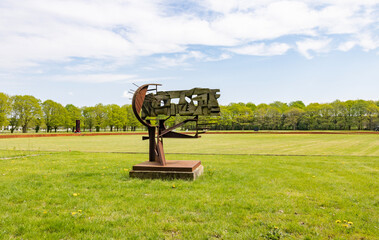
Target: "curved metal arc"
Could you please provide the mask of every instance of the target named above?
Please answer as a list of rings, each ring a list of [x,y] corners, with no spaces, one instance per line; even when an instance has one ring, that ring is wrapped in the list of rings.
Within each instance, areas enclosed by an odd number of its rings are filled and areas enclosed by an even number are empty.
[[[140,114],[142,107],[148,88],[150,85],[161,86],[161,84],[146,84],[141,86],[135,91],[135,92],[132,99],[132,106],[133,112],[135,115],[138,121],[140,121],[144,126],[149,127],[154,127],[154,126],[148,123],[141,118]]]

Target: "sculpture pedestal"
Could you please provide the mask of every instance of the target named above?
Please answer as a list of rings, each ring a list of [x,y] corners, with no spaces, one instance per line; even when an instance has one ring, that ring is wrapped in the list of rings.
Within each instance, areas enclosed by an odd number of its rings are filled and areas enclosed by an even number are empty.
[[[166,165],[163,166],[156,162],[152,162],[148,161],[135,165],[133,167],[129,174],[131,178],[150,179],[175,179],[192,180],[196,180],[203,172],[203,166],[201,165],[201,161],[190,161],[182,160],[180,161],[172,160],[170,161],[166,161]]]

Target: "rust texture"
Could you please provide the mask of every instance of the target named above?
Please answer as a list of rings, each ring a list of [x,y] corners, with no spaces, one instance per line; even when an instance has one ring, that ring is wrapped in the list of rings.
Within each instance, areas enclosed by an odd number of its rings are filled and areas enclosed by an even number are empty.
[[[149,137],[145,136],[141,139],[145,140],[149,139],[149,161],[164,166],[167,164],[164,153],[163,144],[163,138],[198,138],[200,133],[199,131],[198,116],[218,116],[220,113],[220,108],[217,100],[220,96],[219,89],[199,88],[194,88],[189,90],[171,91],[158,91],[159,84],[146,84],[139,87],[134,93],[132,101],[132,108],[136,117],[142,124],[148,128]],[[196,131],[194,136],[173,131],[187,122],[196,122]],[[175,125],[169,128],[165,128],[165,121],[171,117],[176,115],[193,117]],[[176,98],[176,103],[174,103]]]

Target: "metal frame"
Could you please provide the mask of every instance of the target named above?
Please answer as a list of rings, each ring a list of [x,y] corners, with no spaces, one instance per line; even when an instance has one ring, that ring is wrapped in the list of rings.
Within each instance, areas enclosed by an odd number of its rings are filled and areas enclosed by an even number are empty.
[[[191,119],[187,119],[169,128],[166,128],[164,122],[170,118],[162,119],[157,119],[158,125],[153,125],[150,120],[145,120],[141,118],[140,114],[147,91],[158,91],[158,86],[161,86],[161,84],[146,84],[139,87],[135,92],[133,96],[132,103],[132,108],[135,115],[137,119],[142,124],[147,127],[148,131],[148,136],[143,136],[142,139],[145,140],[149,139],[149,162],[158,162],[160,165],[165,166],[166,162],[163,146],[163,138],[199,138],[198,123],[198,115]],[[192,121],[196,121],[196,132],[194,136],[186,134],[175,132],[173,130],[180,127],[186,123]],[[155,86],[155,89],[149,89],[149,86]]]

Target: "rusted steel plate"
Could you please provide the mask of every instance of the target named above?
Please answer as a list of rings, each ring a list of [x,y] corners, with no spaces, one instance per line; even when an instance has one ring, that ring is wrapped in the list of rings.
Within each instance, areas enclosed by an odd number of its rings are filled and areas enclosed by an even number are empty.
[[[163,145],[161,141],[158,141],[157,144],[158,160],[161,165],[165,166],[166,164],[165,153],[164,155]]]
[[[182,160],[178,161],[174,160],[167,160],[165,166],[162,166],[160,163],[147,161],[133,166],[133,170],[154,171],[170,171],[187,172],[191,172],[193,171],[201,165],[201,161],[194,161]]]
[[[153,127],[145,121],[141,119],[140,114],[142,107],[148,88],[149,84],[145,84],[145,85],[140,86],[135,92],[133,96],[132,103],[132,108],[135,115],[138,120],[144,125],[148,127]]]
[[[146,94],[148,86],[147,86],[143,88],[138,92],[138,95],[137,93],[135,101],[136,111],[139,113],[141,111],[142,107]]]

